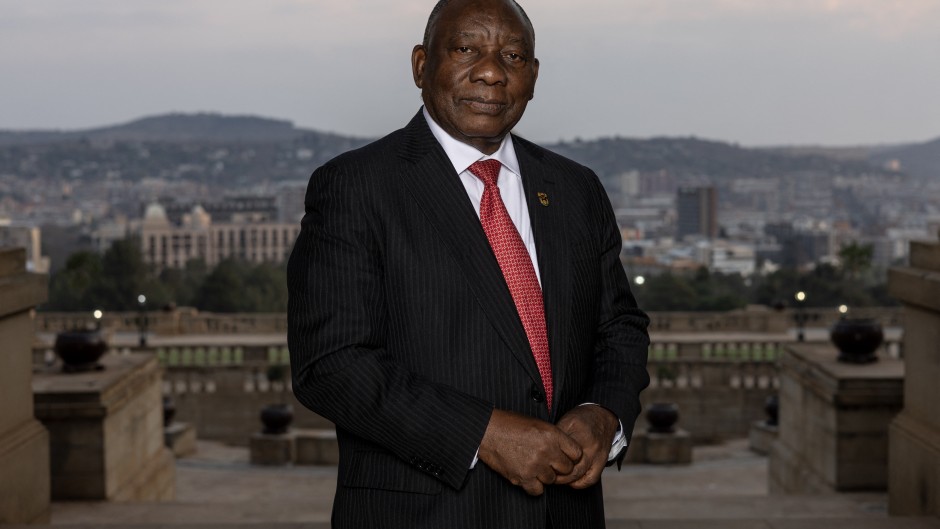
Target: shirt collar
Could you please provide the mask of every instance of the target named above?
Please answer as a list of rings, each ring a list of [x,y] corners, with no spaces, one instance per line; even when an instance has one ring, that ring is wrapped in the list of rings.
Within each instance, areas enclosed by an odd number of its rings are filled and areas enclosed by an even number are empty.
[[[486,155],[475,148],[452,137],[439,125],[432,119],[426,108],[422,107],[423,114],[433,135],[441,145],[457,174],[461,174],[468,169],[470,165],[480,160],[496,159],[507,169],[517,175],[521,175],[518,162],[512,141],[511,134],[507,134],[503,139],[498,150],[491,155]]]

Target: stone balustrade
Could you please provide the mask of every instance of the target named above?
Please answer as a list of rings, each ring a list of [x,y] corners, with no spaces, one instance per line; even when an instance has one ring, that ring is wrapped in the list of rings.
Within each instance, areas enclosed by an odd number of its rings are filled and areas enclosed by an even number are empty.
[[[685,313],[653,314],[649,358],[650,386],[642,395],[643,404],[659,401],[676,402],[680,408],[680,424],[698,443],[747,436],[752,422],[764,419],[764,402],[779,386],[776,363],[783,347],[797,340],[792,328],[776,332],[755,332],[759,328],[777,328],[756,322],[777,312],[755,311],[755,318],[732,314]],[[303,428],[330,428],[330,424],[295,401],[289,384],[289,356],[285,332],[229,332],[167,334],[153,333],[146,350],[154,353],[165,368],[164,391],[176,399],[179,419],[196,425],[199,437],[239,444],[247,444],[249,435],[260,430],[259,411],[264,405],[281,400],[294,404],[296,426]],[[267,329],[276,315],[201,315],[203,324],[187,324],[185,328]],[[112,331],[112,350],[128,352],[140,351],[136,331],[126,327],[134,316],[129,314],[114,327],[108,327],[120,318],[118,314],[105,317],[104,327]],[[81,323],[79,316],[49,315],[37,328],[44,328],[44,343],[34,346],[34,364],[53,361],[50,330],[64,324]],[[824,327],[839,319],[836,312],[820,314],[814,332],[806,334],[808,342],[822,343],[828,340]],[[735,323],[748,331],[707,332],[703,331],[663,332],[664,321],[673,321],[670,327],[686,329]],[[891,328],[881,354],[893,358],[901,357],[901,329]],[[268,382],[267,371],[272,364],[286,367],[286,382]],[[899,322],[894,309],[878,309],[871,312],[886,324]],[[639,419],[637,429],[645,429],[645,420]]]
[[[749,333],[783,333],[795,326],[797,310],[792,308],[778,311],[761,307],[721,312],[651,312],[650,333],[663,333],[742,332]],[[246,313],[230,314],[203,312],[193,308],[185,307],[168,311],[149,311],[145,313],[148,332],[161,335],[287,333],[286,313]],[[40,312],[36,315],[35,326],[37,332],[53,333],[94,323],[91,313]],[[852,317],[877,319],[884,327],[897,327],[902,325],[901,309],[894,307],[877,307],[873,308],[851,308]],[[140,312],[105,312],[101,325],[115,332],[138,332]],[[836,308],[826,309],[807,309],[799,312],[810,327],[827,327],[840,317]]]
[[[152,349],[165,368],[162,390],[176,401],[178,418],[196,425],[199,437],[237,444],[246,444],[249,435],[261,429],[258,414],[261,408],[269,403],[283,401],[293,404],[296,415],[294,425],[301,428],[330,428],[329,422],[306,409],[294,399],[290,385],[289,354],[285,344],[273,343],[268,345],[246,345],[160,346]],[[763,407],[765,398],[776,391],[777,383],[775,361],[780,345],[773,342],[723,342],[681,343],[655,342],[651,350],[649,364],[651,387],[643,393],[643,402],[666,401],[678,403],[682,414],[680,424],[699,442],[746,435],[751,422],[764,417]],[[279,365],[285,368],[283,381],[269,381],[267,375],[270,365]],[[637,427],[646,428],[642,418]]]
[[[227,314],[201,312],[195,309],[186,307],[169,311],[148,311],[144,313],[147,332],[163,336],[194,334],[234,334],[287,333],[286,313],[249,313]],[[96,323],[91,313],[78,313],[40,312],[36,318],[36,332],[41,333],[54,333],[74,328],[83,328]],[[140,330],[140,312],[105,312],[100,325],[114,332],[134,333]]]

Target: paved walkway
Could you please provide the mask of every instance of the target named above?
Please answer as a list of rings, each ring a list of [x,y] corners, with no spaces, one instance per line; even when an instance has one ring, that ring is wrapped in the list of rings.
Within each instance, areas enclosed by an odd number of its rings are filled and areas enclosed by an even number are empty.
[[[767,496],[767,459],[748,451],[745,439],[720,445],[695,448],[693,465],[679,466],[626,465],[621,472],[608,470],[603,478],[610,529],[934,529],[940,529],[940,519],[899,519],[886,516],[886,494],[844,494],[825,496]],[[197,455],[177,461],[177,501],[166,503],[109,503],[63,502],[53,504],[52,525],[67,525],[71,529],[87,529],[109,525],[147,529],[219,529],[237,524],[241,529],[327,529],[336,476],[335,467],[294,467],[272,468],[250,466],[246,449],[200,441]]]

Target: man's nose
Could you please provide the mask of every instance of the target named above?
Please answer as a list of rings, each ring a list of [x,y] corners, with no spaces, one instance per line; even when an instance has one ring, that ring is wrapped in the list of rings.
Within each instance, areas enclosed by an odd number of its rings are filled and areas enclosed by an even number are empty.
[[[474,66],[470,73],[470,79],[472,82],[481,81],[491,85],[496,84],[501,84],[505,85],[507,78],[506,66],[503,62],[503,58],[500,52],[482,54]]]

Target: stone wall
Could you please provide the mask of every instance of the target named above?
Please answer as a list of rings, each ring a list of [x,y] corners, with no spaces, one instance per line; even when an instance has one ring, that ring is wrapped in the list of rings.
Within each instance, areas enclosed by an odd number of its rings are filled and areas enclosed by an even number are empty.
[[[332,424],[306,408],[294,398],[289,382],[268,383],[263,369],[234,367],[220,368],[195,368],[178,367],[168,369],[164,387],[165,393],[172,396],[177,409],[176,420],[194,424],[198,438],[215,440],[234,445],[248,445],[251,435],[261,431],[260,412],[263,407],[271,403],[287,402],[293,406],[295,415],[293,426],[297,428],[332,428]]]
[[[926,243],[911,242],[910,267],[891,269],[889,277],[889,289],[892,295],[904,304],[905,334],[904,338],[905,360],[907,367],[904,384],[904,409],[891,425],[890,448],[889,511],[897,515],[940,515],[940,405],[940,305],[940,243]]]
[[[747,436],[751,422],[764,418],[763,406],[767,396],[774,393],[778,385],[775,364],[781,346],[778,342],[739,338],[736,342],[726,337],[721,342],[658,342],[651,350],[649,364],[652,385],[641,395],[644,405],[658,401],[676,402],[680,407],[680,426],[691,433],[697,443]],[[173,396],[177,409],[176,419],[196,425],[198,437],[242,445],[247,444],[250,436],[260,430],[259,412],[264,405],[283,400],[293,405],[295,410],[295,426],[301,428],[330,428],[329,422],[306,409],[294,399],[289,383],[290,371],[285,371],[285,382],[269,382],[266,376],[269,365],[280,365],[287,369],[288,355],[284,345],[272,344],[265,346],[256,344],[237,349],[227,346],[180,347],[162,348],[157,353],[166,366],[164,393]],[[641,418],[635,427],[645,430],[646,422]]]
[[[31,387],[32,369],[31,349],[34,335],[33,308],[47,298],[47,276],[26,273],[26,254],[24,249],[0,249],[0,524],[35,523],[48,522],[50,511],[49,441],[47,430],[35,419]]]
[[[780,360],[780,392],[778,437],[771,447],[769,466],[769,488],[772,493],[809,494],[886,489],[888,472],[888,426],[902,407],[904,365],[902,361],[883,357],[876,362],[862,365],[837,362],[838,352],[833,345],[801,344],[787,347]]]
[[[108,353],[100,360],[103,369],[78,373],[63,373],[58,365],[42,368],[37,371],[33,384],[36,414],[50,432],[52,497],[58,500],[144,501],[173,499],[175,495],[175,467],[173,455],[164,445],[161,370],[153,355]]]
[[[680,407],[680,424],[699,444],[748,435],[751,422],[764,419],[764,401],[778,386],[774,365],[782,346],[795,340],[794,332],[766,332],[792,324],[792,314],[762,309],[724,313],[653,313],[649,364],[652,386],[641,395],[644,405],[657,401],[676,402]],[[154,335],[147,350],[155,353],[167,370],[163,391],[176,400],[178,419],[195,425],[199,437],[243,445],[260,427],[258,415],[262,407],[283,398],[294,405],[297,427],[312,428],[329,427],[328,423],[296,402],[288,386],[282,396],[270,391],[265,376],[268,366],[289,364],[285,332],[267,332],[282,325],[283,315],[220,315],[194,313],[180,320],[176,329],[230,329],[223,333]],[[135,313],[106,315],[104,326],[116,325],[115,337],[123,334],[123,348],[138,350],[132,324]],[[49,329],[81,324],[88,315],[46,315],[41,327]],[[897,312],[891,309],[874,309],[874,314],[887,323],[897,323]],[[829,324],[837,319],[836,311],[821,312],[817,324]],[[38,365],[51,353],[47,347],[38,346],[33,357]],[[886,346],[894,356],[900,355],[896,330]],[[824,333],[816,332],[813,338],[825,341]],[[636,427],[645,430],[646,424],[641,417]]]

